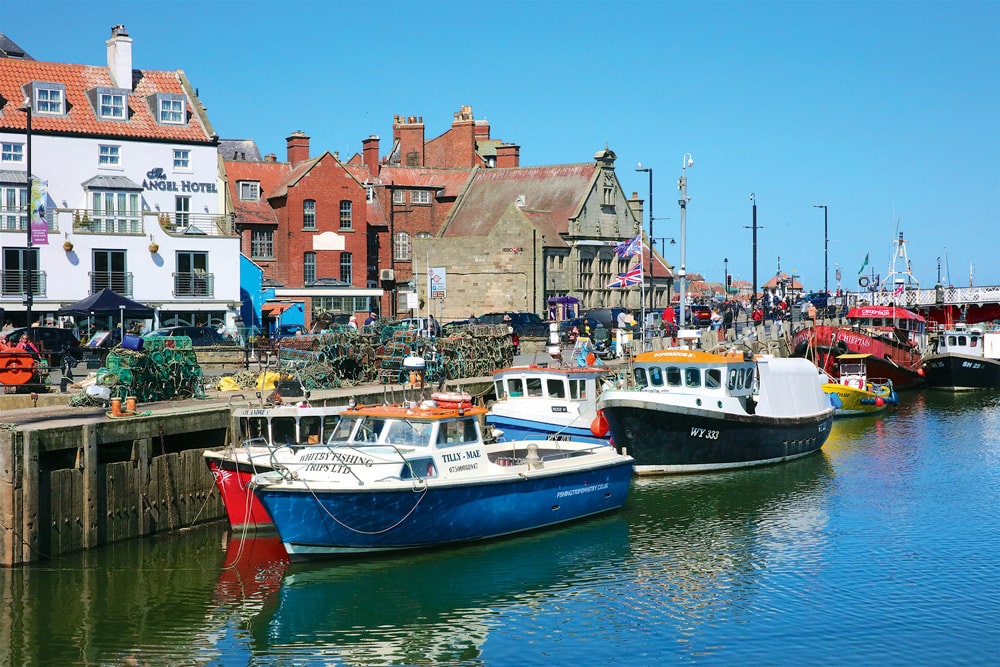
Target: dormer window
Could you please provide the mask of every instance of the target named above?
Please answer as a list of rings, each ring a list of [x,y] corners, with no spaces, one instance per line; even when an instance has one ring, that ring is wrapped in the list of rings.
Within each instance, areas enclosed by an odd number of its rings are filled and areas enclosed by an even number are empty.
[[[430,205],[430,192],[426,190],[414,190],[411,194],[411,203],[417,205]]]
[[[238,181],[239,199],[243,201],[258,201],[260,198],[260,185],[258,181]]]
[[[126,95],[124,91],[113,89],[105,89],[99,88],[97,91],[97,109],[99,117],[104,120],[126,120]]]
[[[40,82],[34,82],[32,85],[32,93],[34,104],[33,113],[41,115],[65,115],[66,111],[65,100],[65,87],[63,84]]]
[[[159,93],[155,95],[155,112],[158,124],[178,125],[186,124],[186,98],[181,94]]]

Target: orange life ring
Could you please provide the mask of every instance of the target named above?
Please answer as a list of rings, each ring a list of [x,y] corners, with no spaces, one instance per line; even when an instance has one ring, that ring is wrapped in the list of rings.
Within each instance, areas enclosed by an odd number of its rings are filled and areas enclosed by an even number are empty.
[[[0,383],[7,385],[20,385],[29,382],[34,374],[34,369],[35,361],[31,355],[22,353],[5,353],[0,358]]]

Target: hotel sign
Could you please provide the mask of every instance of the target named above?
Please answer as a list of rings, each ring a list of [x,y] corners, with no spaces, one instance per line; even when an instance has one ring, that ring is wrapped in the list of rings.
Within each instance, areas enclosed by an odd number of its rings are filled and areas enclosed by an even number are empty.
[[[163,168],[154,168],[147,172],[146,177],[142,184],[143,188],[147,190],[151,190],[186,193],[217,193],[217,188],[215,182],[203,182],[167,180],[166,174]]]

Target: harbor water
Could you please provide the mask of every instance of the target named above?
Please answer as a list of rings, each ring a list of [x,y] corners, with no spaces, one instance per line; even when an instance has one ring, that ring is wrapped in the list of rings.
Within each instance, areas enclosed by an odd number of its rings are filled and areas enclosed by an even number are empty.
[[[955,395],[922,390],[902,394],[900,404],[881,416],[836,420],[828,443],[818,455],[772,467],[698,476],[635,479],[627,506],[620,512],[560,528],[486,543],[385,557],[288,565],[275,539],[234,536],[219,522],[0,571],[0,665],[557,665],[769,664],[996,665],[1000,642],[1000,392]]]

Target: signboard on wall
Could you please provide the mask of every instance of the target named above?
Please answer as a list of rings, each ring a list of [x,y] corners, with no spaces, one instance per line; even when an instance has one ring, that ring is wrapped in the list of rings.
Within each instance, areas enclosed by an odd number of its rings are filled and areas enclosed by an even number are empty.
[[[428,268],[428,292],[431,298],[439,298],[444,299],[446,296],[446,268],[441,267],[437,268]]]

